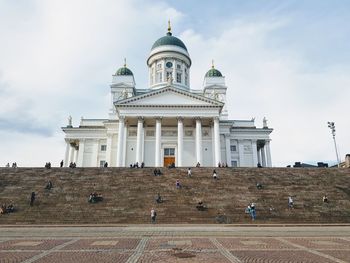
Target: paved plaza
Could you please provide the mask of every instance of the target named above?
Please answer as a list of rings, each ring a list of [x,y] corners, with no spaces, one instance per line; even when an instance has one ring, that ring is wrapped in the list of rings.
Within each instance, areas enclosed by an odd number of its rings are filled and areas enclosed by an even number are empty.
[[[0,226],[0,262],[93,262],[206,262],[210,263],[239,262],[307,262],[321,263],[326,262],[350,262],[350,226],[240,226],[224,225],[216,226],[210,225],[178,226],[147,226],[138,225],[136,226],[82,226],[78,227],[52,226],[21,227],[15,226]]]

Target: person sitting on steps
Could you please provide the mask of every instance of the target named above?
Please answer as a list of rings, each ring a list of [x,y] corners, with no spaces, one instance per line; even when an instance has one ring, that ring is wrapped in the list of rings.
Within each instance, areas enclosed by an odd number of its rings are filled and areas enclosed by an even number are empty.
[[[179,189],[182,187],[180,182],[177,178],[176,183],[176,188]]]
[[[53,186],[52,182],[49,180],[47,183],[47,184],[45,188],[45,189],[50,190]]]
[[[163,200],[159,193],[158,193],[156,198],[156,202],[159,203],[163,203]]]
[[[257,189],[259,189],[259,190],[263,188],[262,184],[258,182],[256,185]]]
[[[324,195],[323,197],[323,201],[324,203],[328,203],[328,199],[327,195]]]
[[[200,200],[197,205],[196,207],[198,209],[196,210],[203,211],[207,210],[207,207],[203,204],[204,203]]]
[[[215,180],[219,179],[218,178],[215,168],[213,171],[213,179]]]

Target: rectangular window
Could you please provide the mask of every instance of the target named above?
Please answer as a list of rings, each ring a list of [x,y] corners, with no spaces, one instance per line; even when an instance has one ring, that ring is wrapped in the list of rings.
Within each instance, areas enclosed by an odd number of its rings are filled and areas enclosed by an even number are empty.
[[[181,73],[177,73],[177,82],[180,83],[181,83]]]
[[[167,72],[166,76],[167,74],[167,81],[171,76],[172,78],[172,72]]]
[[[160,72],[158,73],[157,74],[157,82],[162,82],[162,73]]]
[[[100,167],[104,167],[104,166],[106,162],[105,160],[101,160],[100,163]]]
[[[101,145],[101,149],[100,147],[101,151],[106,151],[107,147],[107,145]]]
[[[177,69],[181,69],[181,65],[179,64],[177,64]]]
[[[164,156],[175,156],[175,148],[164,148]]]
[[[238,162],[236,160],[232,160],[234,161],[231,161],[231,166],[233,167],[237,167],[238,166]]]
[[[188,78],[189,77],[185,76],[185,85],[188,85]]]
[[[236,146],[237,145],[231,145],[230,148],[231,152],[236,152],[237,151]]]
[[[157,64],[157,69],[161,69],[162,68],[162,64]]]

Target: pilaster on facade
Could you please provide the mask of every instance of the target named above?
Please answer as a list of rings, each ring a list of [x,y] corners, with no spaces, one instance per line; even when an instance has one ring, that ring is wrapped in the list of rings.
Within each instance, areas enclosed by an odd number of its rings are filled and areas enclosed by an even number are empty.
[[[258,161],[259,163],[258,159],[257,144],[257,140],[252,140],[252,145],[253,161],[253,167],[257,167]]]
[[[226,158],[226,164],[229,166],[231,166],[231,155],[230,134],[224,134],[225,138],[225,142]]]
[[[238,140],[238,145],[239,161],[239,167],[243,167],[245,166],[244,157],[244,141],[242,140]]]
[[[111,161],[112,147],[113,141],[112,143],[113,135],[113,134],[108,133],[107,136],[106,153],[106,161],[108,164],[108,166],[111,166]]]
[[[93,167],[97,167],[99,166],[98,161],[99,144],[99,140],[94,140],[92,146],[92,159],[91,157],[92,161],[91,166]]]

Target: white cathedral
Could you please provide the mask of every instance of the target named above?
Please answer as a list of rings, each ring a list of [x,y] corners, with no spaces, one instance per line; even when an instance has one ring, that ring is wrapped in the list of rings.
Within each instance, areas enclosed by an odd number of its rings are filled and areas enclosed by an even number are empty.
[[[127,167],[131,164],[143,162],[145,166],[152,167],[168,166],[173,163],[178,167],[190,167],[199,164],[206,167],[216,167],[220,163],[226,164],[230,167],[256,167],[258,163],[265,167],[272,167],[269,136],[272,131],[268,126],[265,117],[262,128],[256,128],[254,119],[248,120],[228,120],[228,114],[226,104],[226,91],[225,78],[220,71],[213,67],[205,74],[202,89],[190,89],[190,77],[191,59],[185,44],[178,38],[172,35],[169,22],[168,32],[154,43],[147,61],[149,72],[149,88],[137,89],[132,71],[124,65],[114,75],[110,86],[111,98],[111,107],[108,119],[81,119],[79,127],[73,127],[70,116],[67,126],[62,128],[65,134],[66,148],[64,165],[67,166],[74,161],[78,167],[95,167],[104,166],[107,161],[109,167]]]

